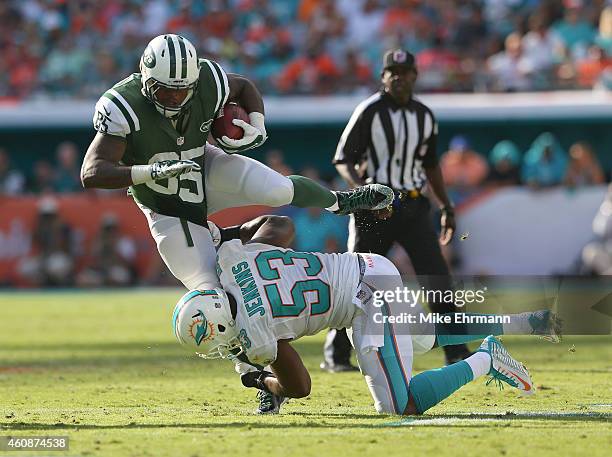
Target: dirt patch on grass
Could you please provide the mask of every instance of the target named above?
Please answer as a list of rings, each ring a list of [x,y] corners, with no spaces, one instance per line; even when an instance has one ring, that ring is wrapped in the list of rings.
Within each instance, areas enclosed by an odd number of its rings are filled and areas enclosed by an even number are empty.
[[[23,366],[12,366],[4,367],[0,366],[0,374],[14,374],[29,373],[35,371],[35,367]]]

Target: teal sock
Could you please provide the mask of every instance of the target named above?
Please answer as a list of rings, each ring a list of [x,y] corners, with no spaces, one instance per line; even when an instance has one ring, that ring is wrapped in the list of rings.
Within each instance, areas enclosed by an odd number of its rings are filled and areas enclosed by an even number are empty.
[[[322,186],[315,181],[306,177],[296,175],[287,176],[292,181],[294,188],[294,196],[291,205],[299,207],[309,207],[328,208],[335,204],[337,199],[334,193],[328,189]]]
[[[441,347],[445,346],[465,344],[474,341],[481,341],[489,335],[450,335],[442,334],[440,335],[436,335],[436,339],[437,345]]]
[[[463,344],[474,341],[481,341],[489,335],[499,336],[504,334],[504,326],[500,323],[469,323],[465,324],[460,324],[465,334],[455,334],[451,331],[451,327],[446,327],[444,324],[436,326],[436,339],[438,346],[445,346]],[[495,316],[495,315],[475,313],[462,313],[468,316]]]
[[[437,369],[428,370],[417,375],[412,378],[409,384],[409,391],[413,398],[418,412],[423,413],[449,396],[461,387],[474,379],[473,371],[468,363],[464,361],[460,361],[451,365]]]

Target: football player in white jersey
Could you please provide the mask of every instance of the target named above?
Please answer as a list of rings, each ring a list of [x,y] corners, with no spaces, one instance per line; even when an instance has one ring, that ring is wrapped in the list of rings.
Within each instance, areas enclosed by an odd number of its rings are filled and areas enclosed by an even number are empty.
[[[498,339],[491,335],[485,337],[478,351],[464,361],[412,376],[413,353],[424,353],[437,345],[456,344],[458,337],[470,342],[482,335],[437,335],[433,327],[428,334],[410,335],[404,325],[373,318],[375,312],[388,317],[398,312],[391,308],[402,304],[386,302],[379,308],[372,299],[376,291],[394,290],[402,285],[400,274],[389,260],[380,255],[351,253],[333,254],[299,252],[287,249],[293,238],[293,224],[287,217],[264,216],[225,232],[211,224],[211,232],[218,243],[217,269],[223,289],[195,290],[183,295],[173,312],[173,325],[178,341],[194,349],[204,358],[226,358],[235,360],[244,385],[273,394],[278,408],[285,397],[298,398],[309,395],[311,387],[310,377],[299,356],[289,343],[307,335],[313,335],[326,328],[349,328],[359,364],[379,413],[411,415],[423,413],[470,381],[485,375],[529,394],[535,392],[531,377],[523,365],[511,357]],[[536,333],[555,338],[558,332],[550,312],[515,314],[511,324],[485,327],[487,333]],[[241,238],[227,240],[230,233]]]

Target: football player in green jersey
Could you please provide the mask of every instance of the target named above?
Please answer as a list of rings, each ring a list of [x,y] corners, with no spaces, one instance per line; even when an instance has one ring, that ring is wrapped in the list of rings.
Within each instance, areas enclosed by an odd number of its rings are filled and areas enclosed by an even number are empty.
[[[258,204],[276,207],[288,204],[326,208],[337,213],[346,214],[359,209],[378,209],[388,206],[394,198],[391,189],[380,185],[371,185],[348,192],[333,192],[304,177],[298,176],[285,177],[251,158],[231,154],[260,146],[266,139],[263,99],[254,84],[243,76],[227,73],[216,63],[207,59],[198,59],[196,49],[185,37],[168,34],[155,37],[147,46],[140,60],[140,73],[133,74],[106,91],[96,104],[93,122],[97,133],[86,153],[81,172],[82,185],[87,188],[130,188],[130,193],[145,215],[161,256],[173,274],[189,289],[218,287],[215,265],[216,255],[207,225],[207,215],[226,208]],[[236,140],[226,137],[215,139],[223,150],[207,143],[210,126],[228,101],[238,102],[249,114],[249,123],[237,119],[232,122],[244,130],[244,138]]]

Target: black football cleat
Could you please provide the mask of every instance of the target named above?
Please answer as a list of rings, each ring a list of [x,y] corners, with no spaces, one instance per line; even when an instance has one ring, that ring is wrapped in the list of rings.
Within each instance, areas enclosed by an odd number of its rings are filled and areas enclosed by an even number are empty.
[[[257,393],[257,397],[259,400],[259,406],[255,412],[255,414],[261,415],[272,414],[278,414],[280,410],[281,405],[287,401],[287,397],[282,397],[265,391],[259,390]]]

